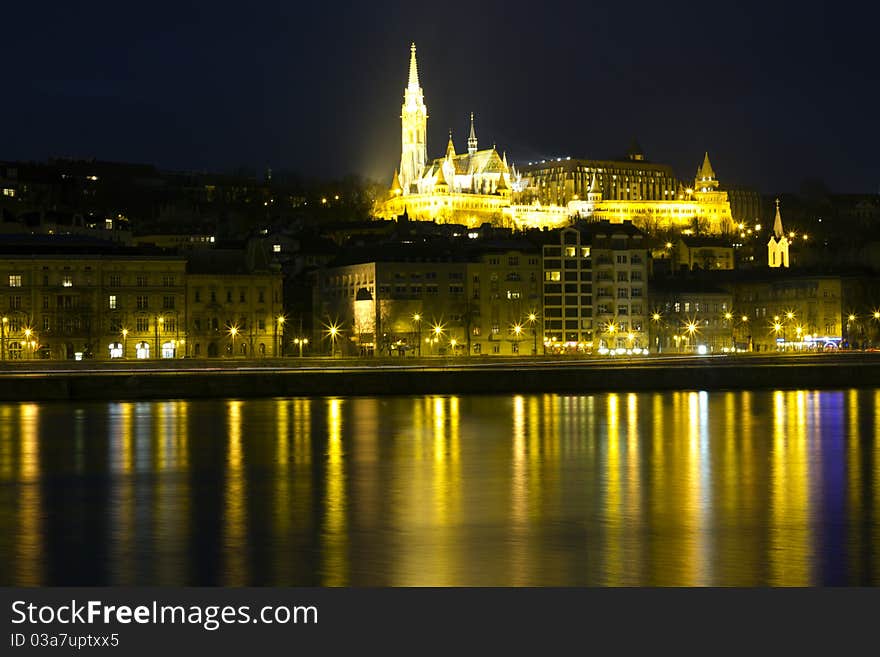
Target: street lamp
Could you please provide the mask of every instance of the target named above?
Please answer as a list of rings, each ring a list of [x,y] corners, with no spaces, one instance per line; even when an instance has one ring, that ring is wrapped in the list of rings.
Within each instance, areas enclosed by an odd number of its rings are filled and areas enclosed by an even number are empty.
[[[607,323],[606,332],[611,336],[609,339],[609,350],[612,349],[611,342],[615,333],[617,330],[617,326],[613,320]]]
[[[335,347],[337,338],[340,332],[340,329],[338,324],[334,322],[327,325],[326,333],[330,337],[331,343],[331,357],[335,357]]]
[[[303,347],[308,344],[308,338],[302,338],[296,337],[293,341],[295,345],[297,345],[299,352],[299,357],[302,358],[303,356]]]
[[[694,345],[693,343],[696,332],[698,332],[698,326],[696,320],[689,320],[685,325],[685,329],[689,335],[689,342],[692,352],[694,349]]]
[[[733,315],[731,311],[726,311],[723,316],[728,323],[730,329],[731,339],[731,348],[735,353],[735,341],[734,330]]]
[[[662,314],[658,311],[654,311],[651,316],[651,320],[654,325],[655,341],[658,353],[662,353],[662,349],[661,330],[662,326],[661,322],[662,318]]]
[[[421,354],[421,323],[422,317],[420,313],[415,313],[413,316],[413,320],[416,324],[417,336],[417,354],[420,358]]]
[[[436,344],[440,339],[444,331],[442,324],[436,324],[432,326],[432,331],[434,338],[432,344],[432,355],[433,353],[433,344]]]
[[[8,321],[8,317],[4,316],[0,322],[0,360],[6,360],[6,333]]]
[[[235,339],[239,332],[237,325],[233,325],[227,330],[231,338],[231,356],[235,359]]]
[[[512,330],[516,347],[516,353],[519,354],[519,341],[522,333],[523,327],[519,323],[513,324]]]
[[[122,353],[122,358],[126,358],[127,355],[126,350],[126,346],[128,331],[127,327],[121,330],[122,341],[123,339],[122,346],[123,346]]]
[[[276,320],[275,325],[275,356],[283,355],[283,348],[281,354],[279,354],[279,339],[280,337],[282,347],[284,343],[283,340],[283,326],[286,320],[285,315],[279,315]]]
[[[456,354],[457,339],[455,338],[451,338],[450,341],[450,345],[452,349],[452,356],[454,357]]]
[[[537,316],[535,312],[530,312],[528,316],[528,320],[531,326],[533,337],[533,350],[532,355],[537,355],[537,339],[536,324]]]
[[[778,321],[775,321],[772,326],[772,329],[775,335],[776,340],[778,341],[779,333],[782,332],[783,328],[782,324]],[[777,351],[778,349],[778,344],[777,346]]]

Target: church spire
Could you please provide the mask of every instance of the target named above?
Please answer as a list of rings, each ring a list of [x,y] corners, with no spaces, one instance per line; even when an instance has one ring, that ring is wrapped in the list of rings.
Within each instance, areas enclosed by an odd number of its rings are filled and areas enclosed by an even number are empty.
[[[773,229],[775,237],[780,240],[784,236],[784,232],[781,218],[780,209],[780,202],[778,198],[775,200],[776,206],[776,211]]]
[[[450,128],[449,135],[449,139],[446,154],[446,158],[450,160],[456,156],[453,140],[452,134],[452,130]]]
[[[477,150],[477,138],[475,134],[474,119],[474,114],[475,113],[471,112],[470,117],[470,133],[468,139],[468,154],[473,155]]]
[[[411,54],[409,72],[408,87],[413,90],[419,89],[419,84],[417,64],[416,53],[416,46],[414,42],[411,45]]]

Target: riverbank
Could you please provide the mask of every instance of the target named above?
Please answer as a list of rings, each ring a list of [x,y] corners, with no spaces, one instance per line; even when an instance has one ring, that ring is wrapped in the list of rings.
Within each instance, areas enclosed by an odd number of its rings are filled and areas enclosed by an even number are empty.
[[[471,360],[395,362],[313,360],[263,363],[227,362],[196,364],[182,361],[152,365],[117,363],[18,364],[0,369],[0,401],[126,400],[196,398],[244,398],[294,396],[328,396],[454,394],[579,393],[611,391],[632,391],[754,389],[840,389],[858,387],[880,387],[880,353],[854,353],[807,356],[656,357],[630,360],[552,360],[480,362]]]

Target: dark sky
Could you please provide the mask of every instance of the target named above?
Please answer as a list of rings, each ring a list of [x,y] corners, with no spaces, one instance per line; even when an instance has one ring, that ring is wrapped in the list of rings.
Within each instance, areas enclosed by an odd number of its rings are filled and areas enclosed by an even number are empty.
[[[454,128],[459,150],[464,149],[468,112],[475,111],[481,146],[495,142],[514,162],[554,156],[611,157],[622,154],[635,136],[652,160],[671,163],[681,177],[691,177],[707,149],[721,181],[754,186],[765,192],[796,191],[804,177],[822,178],[836,192],[880,192],[878,11],[866,3],[776,2],[558,2],[509,0],[505,2],[256,2],[228,1],[127,3],[117,2],[5,3],[0,29],[4,62],[0,92],[0,159],[42,159],[54,155],[155,163],[164,168],[226,170],[239,166],[295,170],[315,177],[356,173],[387,180],[399,161],[399,118],[411,40],[417,42],[421,77],[429,113],[429,157],[444,153],[448,128]]]

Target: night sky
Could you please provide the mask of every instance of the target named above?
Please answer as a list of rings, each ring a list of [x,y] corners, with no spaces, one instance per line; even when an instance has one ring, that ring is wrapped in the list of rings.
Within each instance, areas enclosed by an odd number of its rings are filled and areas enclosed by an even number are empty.
[[[420,76],[429,113],[428,156],[441,156],[451,127],[459,150],[464,150],[469,111],[475,111],[481,147],[495,143],[513,162],[560,156],[600,158],[621,156],[635,136],[651,160],[672,164],[680,177],[691,177],[707,149],[721,183],[748,185],[765,192],[797,191],[804,178],[821,178],[837,192],[880,192],[877,9],[863,3],[642,2],[604,3],[509,0],[505,2],[319,3],[171,2],[5,3],[0,29],[4,61],[0,103],[0,159],[41,160],[52,155],[152,163],[168,169],[229,170],[239,166],[293,170],[312,176],[359,174],[388,181],[399,160],[399,117],[411,41],[417,42]]]

